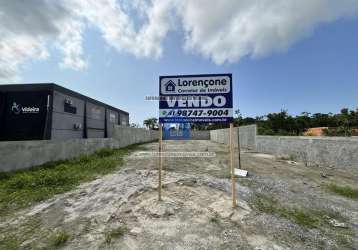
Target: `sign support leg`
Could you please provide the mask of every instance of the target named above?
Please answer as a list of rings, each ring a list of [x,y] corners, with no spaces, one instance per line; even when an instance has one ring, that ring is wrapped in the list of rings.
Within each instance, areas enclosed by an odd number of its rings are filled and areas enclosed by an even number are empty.
[[[236,196],[236,181],[234,169],[234,155],[233,130],[233,123],[230,123],[229,136],[230,157],[230,167],[231,171],[232,189],[232,206],[234,209],[237,205]]]
[[[238,142],[238,168],[241,169],[242,169],[241,166],[241,156],[240,141],[240,134],[239,136],[240,131],[239,124],[237,128]]]
[[[158,174],[159,172],[158,181],[158,200],[161,201],[162,199],[162,125],[163,124],[159,123],[159,163]]]

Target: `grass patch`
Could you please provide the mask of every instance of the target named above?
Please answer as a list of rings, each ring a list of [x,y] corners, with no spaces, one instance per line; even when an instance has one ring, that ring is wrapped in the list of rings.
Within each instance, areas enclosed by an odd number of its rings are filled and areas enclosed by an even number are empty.
[[[338,250],[341,249],[345,249],[356,250],[356,249],[353,242],[353,235],[339,234],[336,240],[337,246],[337,248],[333,248]]]
[[[330,184],[327,186],[330,191],[339,195],[349,198],[354,199],[358,199],[358,189],[355,189],[348,186],[339,186],[335,184]]]
[[[7,225],[3,227],[0,227],[0,249],[37,249],[36,242],[29,243],[26,247],[20,245],[25,241],[30,239],[35,235],[33,234],[38,234],[42,232],[41,222],[39,216],[32,216],[23,221],[19,224],[15,225]]]
[[[13,250],[21,249],[20,248],[20,244],[17,239],[18,238],[12,237],[2,237],[4,238],[0,239],[0,249]]]
[[[344,218],[338,214],[333,212],[325,211],[320,211],[304,209],[296,208],[290,208],[284,207],[271,197],[261,194],[256,196],[254,203],[255,207],[260,211],[266,213],[275,214],[279,216],[287,219],[303,227],[311,229],[312,228],[323,228],[327,223],[327,218],[338,219],[342,221]]]
[[[318,224],[320,221],[317,217],[313,215],[308,212],[302,210],[296,209],[291,210],[287,209],[282,209],[281,211],[282,216],[293,221],[297,224],[308,228],[314,228],[318,227]]]
[[[215,224],[219,224],[220,222],[219,218],[216,216],[214,216],[210,218],[210,222]]]
[[[99,176],[107,174],[113,171],[123,164],[123,157],[132,151],[139,148],[139,145],[133,145],[128,147],[119,149],[102,149],[90,155],[83,155],[70,160],[51,162],[31,169],[8,173],[0,173],[0,216],[6,215],[18,210],[29,206],[36,202],[45,200],[55,195],[69,191],[83,182],[90,181]]]
[[[109,244],[112,242],[113,238],[119,238],[125,235],[126,232],[128,231],[127,228],[123,227],[120,227],[113,229],[105,233],[105,241],[108,245]]]
[[[50,237],[50,246],[55,247],[60,247],[64,245],[68,240],[69,238],[69,236],[66,232],[62,231],[61,231],[56,233]]]

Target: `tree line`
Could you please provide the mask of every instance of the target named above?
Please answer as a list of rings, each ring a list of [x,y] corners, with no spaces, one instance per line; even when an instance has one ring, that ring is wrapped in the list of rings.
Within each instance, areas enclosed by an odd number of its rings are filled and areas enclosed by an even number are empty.
[[[354,110],[351,110],[347,108],[343,108],[338,114],[328,113],[316,113],[312,114],[307,112],[303,112],[299,115],[293,116],[289,114],[287,110],[282,110],[276,113],[270,113],[264,116],[248,117],[243,117],[240,112],[240,109],[235,111],[234,125],[237,126],[256,124],[258,128],[258,134],[263,135],[273,135],[294,136],[303,135],[307,129],[317,127],[327,127],[323,131],[326,136],[358,136],[358,109]],[[229,124],[191,124],[191,129],[202,130],[210,130],[214,129],[227,128]],[[157,119],[155,118],[149,118],[144,121],[145,126],[152,129],[158,128]]]

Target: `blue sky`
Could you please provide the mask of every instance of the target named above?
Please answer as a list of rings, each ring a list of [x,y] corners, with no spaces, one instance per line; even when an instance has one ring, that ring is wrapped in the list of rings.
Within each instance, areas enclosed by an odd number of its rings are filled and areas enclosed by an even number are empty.
[[[278,51],[274,49],[266,49],[264,55],[255,56],[253,52],[227,61],[218,63],[214,53],[203,53],[205,49],[184,49],[185,43],[185,28],[168,31],[161,41],[162,53],[158,56],[151,56],[141,57],[129,50],[120,50],[112,44],[105,41],[100,29],[95,27],[87,27],[86,32],[82,33],[83,60],[88,64],[84,69],[78,70],[58,66],[63,56],[56,46],[50,44],[46,46],[49,56],[44,60],[27,60],[19,66],[16,80],[2,80],[2,83],[25,82],[54,82],[127,111],[130,113],[130,122],[142,124],[143,119],[158,116],[158,103],[153,101],[146,101],[145,96],[158,96],[158,75],[183,74],[220,73],[232,73],[234,81],[234,101],[235,108],[239,108],[244,116],[256,116],[287,109],[292,114],[298,114],[304,111],[313,113],[320,112],[324,113],[337,112],[343,107],[358,108],[358,20],[354,18],[339,18],[333,21],[315,24],[311,30]]]

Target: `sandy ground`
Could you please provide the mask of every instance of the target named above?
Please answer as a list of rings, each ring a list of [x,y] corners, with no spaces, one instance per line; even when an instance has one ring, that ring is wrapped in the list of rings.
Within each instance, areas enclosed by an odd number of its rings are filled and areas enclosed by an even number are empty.
[[[173,141],[165,143],[165,151],[178,152],[215,152],[215,157],[183,158],[165,158],[164,163],[164,178],[163,201],[158,202],[156,189],[158,180],[157,169],[158,158],[152,157],[145,157],[139,152],[135,152],[126,158],[124,166],[118,172],[99,178],[92,182],[83,184],[74,191],[60,195],[32,207],[19,212],[13,218],[0,219],[0,229],[3,235],[19,234],[23,235],[22,247],[26,249],[46,247],[49,235],[59,231],[66,232],[70,237],[62,248],[67,249],[358,249],[358,201],[333,194],[325,187],[329,183],[358,186],[358,173],[320,167],[307,167],[302,163],[280,160],[270,155],[247,152],[242,152],[242,167],[249,171],[249,177],[238,179],[238,208],[231,209],[231,185],[228,166],[229,158],[227,146],[208,141]],[[269,196],[282,207],[289,209],[299,208],[303,211],[321,211],[326,222],[316,228],[308,228],[278,214],[260,210],[257,206],[257,195]],[[157,142],[144,145],[146,152],[155,151],[158,146]],[[326,214],[334,214],[335,222]],[[123,233],[110,234],[119,229]],[[343,224],[336,226],[334,222]]]

